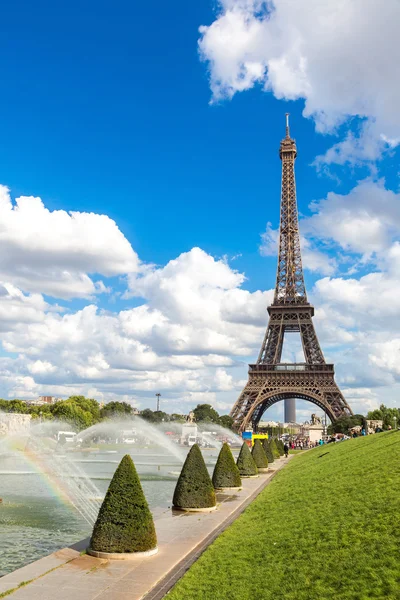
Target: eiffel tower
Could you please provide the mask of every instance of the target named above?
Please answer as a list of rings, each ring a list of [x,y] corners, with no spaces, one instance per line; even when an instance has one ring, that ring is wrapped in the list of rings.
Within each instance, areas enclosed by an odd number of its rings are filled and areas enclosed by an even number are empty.
[[[304,280],[301,255],[296,194],[294,164],[297,153],[295,140],[290,137],[288,113],[286,115],[286,136],[280,144],[280,156],[282,163],[282,172],[279,249],[276,286],[273,303],[268,308],[269,322],[256,364],[249,364],[249,379],[233,408],[230,414],[234,421],[234,427],[240,432],[249,426],[256,427],[265,411],[278,401],[297,398],[309,401],[323,409],[332,422],[341,416],[353,414],[334,379],[334,364],[326,364],[313,324],[314,307],[308,302]],[[284,334],[299,331],[305,358],[305,363],[290,364],[281,362]]]

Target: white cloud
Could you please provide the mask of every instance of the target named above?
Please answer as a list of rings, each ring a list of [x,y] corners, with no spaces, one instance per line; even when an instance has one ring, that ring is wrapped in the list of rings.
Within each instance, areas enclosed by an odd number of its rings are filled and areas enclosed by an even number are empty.
[[[129,275],[130,294],[146,298],[146,304],[116,313],[103,312],[91,304],[78,311],[61,314],[41,300],[37,315],[23,323],[14,323],[12,327],[6,327],[2,339],[4,348],[19,357],[15,359],[7,358],[0,378],[7,389],[20,390],[22,397],[30,397],[30,393],[75,393],[79,390],[96,389],[107,399],[113,394],[135,397],[151,395],[159,391],[173,402],[174,395],[181,399],[190,394],[195,394],[228,395],[232,405],[238,392],[236,371],[242,379],[244,366],[238,367],[233,357],[256,354],[267,320],[266,308],[271,297],[271,293],[251,292],[241,289],[244,275],[234,270],[223,260],[216,260],[197,247],[161,267],[148,267],[139,275]],[[31,388],[16,387],[12,379],[16,374],[32,384]]]
[[[387,0],[382,3],[371,0],[274,0],[263,2],[259,0],[218,0],[221,9],[212,25],[200,27],[199,49],[202,59],[208,62],[213,99],[230,98],[237,92],[249,89],[257,84],[274,94],[276,98],[288,100],[305,99],[304,116],[314,118],[318,130],[322,132],[334,132],[337,127],[351,117],[357,116],[365,120],[360,141],[350,136],[325,156],[326,162],[339,162],[376,159],[384,145],[393,147],[400,137],[400,118],[398,109],[400,92],[398,69],[400,61],[400,48],[392,41],[397,39],[397,29],[400,16],[400,3],[396,0]]]
[[[386,188],[382,180],[376,182],[368,179],[361,182],[346,195],[337,194],[332,192],[328,193],[327,198],[310,204],[313,215],[301,221],[301,227],[306,237],[311,237],[334,241],[344,250],[361,254],[368,258],[371,254],[386,251],[400,232],[400,195]]]
[[[0,185],[0,278],[10,282],[25,291],[43,294],[61,298],[86,297],[107,291],[102,281],[95,281],[88,275],[95,274],[110,276],[136,271],[139,263],[137,255],[114,221],[107,216],[92,213],[68,212],[63,210],[49,211],[40,198],[28,197],[21,197],[12,202],[8,189]]]
[[[232,406],[245,382],[248,358],[257,356],[268,319],[266,309],[272,298],[272,291],[252,293],[243,289],[244,275],[234,270],[224,261],[216,260],[197,247],[162,267],[150,267],[140,276],[130,276],[130,293],[144,297],[147,301],[143,305],[113,313],[105,312],[91,304],[75,312],[64,312],[47,304],[40,295],[26,295],[10,285],[0,293],[0,322],[4,350],[13,354],[0,359],[0,383],[3,396],[29,398],[42,394],[67,395],[81,393],[107,400],[114,398],[129,399],[142,406],[151,405],[156,392],[163,393],[163,409],[182,410],[199,402],[208,402],[223,411]],[[335,362],[338,382],[350,391],[348,398],[358,410],[379,401],[393,402],[393,386],[399,378],[396,345],[389,345],[388,340],[400,340],[400,325],[397,320],[400,304],[395,300],[400,294],[395,276],[384,270],[357,278],[326,278],[318,280],[309,297],[317,307],[315,323],[327,360]],[[3,303],[14,303],[25,319],[1,319]],[[400,246],[393,245],[393,253],[400,256]]]

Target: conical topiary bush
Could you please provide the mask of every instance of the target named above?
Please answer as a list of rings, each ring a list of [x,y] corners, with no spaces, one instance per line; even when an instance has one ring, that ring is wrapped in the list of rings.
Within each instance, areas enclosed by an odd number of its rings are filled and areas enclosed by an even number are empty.
[[[270,464],[274,462],[274,457],[271,449],[269,444],[269,440],[267,439],[263,439],[262,444],[268,460],[269,465]]]
[[[153,518],[144,495],[133,461],[129,455],[125,455],[122,459],[114,474],[103,502],[101,506],[97,520],[95,524],[88,552],[92,554],[101,553],[118,553],[116,554],[156,551],[157,541]]]
[[[284,451],[284,445],[282,440],[277,440],[277,442],[276,442],[279,453],[281,457],[284,456],[285,452]]]
[[[212,478],[212,482],[215,489],[222,489],[239,488],[241,485],[241,479],[239,471],[231,451],[227,443],[224,443],[221,448],[214,470]]]
[[[279,459],[280,458],[280,454],[277,447],[276,442],[274,438],[271,438],[269,441],[269,445],[275,459]]]
[[[268,470],[268,460],[261,443],[259,439],[256,439],[253,446],[252,451],[252,455],[255,463],[259,472],[264,472]]]
[[[198,445],[194,444],[191,448],[187,456],[174,491],[173,502],[174,508],[191,511],[206,509],[212,510],[216,505],[216,500],[214,488],[202,455]]]
[[[243,443],[236,463],[241,477],[244,478],[253,477],[257,477],[258,470],[253,458],[253,457],[247,444]]]

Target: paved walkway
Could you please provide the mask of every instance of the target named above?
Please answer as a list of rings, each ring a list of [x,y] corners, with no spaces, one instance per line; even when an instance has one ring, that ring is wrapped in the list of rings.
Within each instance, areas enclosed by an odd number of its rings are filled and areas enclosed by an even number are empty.
[[[88,545],[87,539],[72,547],[64,549],[20,569],[0,579],[0,594],[11,589],[15,589],[8,597],[12,600],[125,600],[157,600],[163,597],[184,572],[201,553],[246,507],[268,483],[275,472],[284,466],[286,459],[281,459],[272,464],[273,470],[255,479],[244,479],[242,490],[229,495],[217,494],[218,509],[213,513],[184,513],[167,509],[160,509],[154,512],[155,523],[157,534],[159,551],[155,556],[124,561],[113,561],[95,558],[85,554],[80,554]],[[21,582],[28,582],[20,588]]]

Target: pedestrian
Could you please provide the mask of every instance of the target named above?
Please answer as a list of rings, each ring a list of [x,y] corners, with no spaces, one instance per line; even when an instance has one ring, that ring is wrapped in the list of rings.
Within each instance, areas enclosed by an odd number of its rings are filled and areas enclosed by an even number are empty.
[[[289,447],[287,442],[285,442],[284,447],[285,458],[288,458],[289,451]]]

